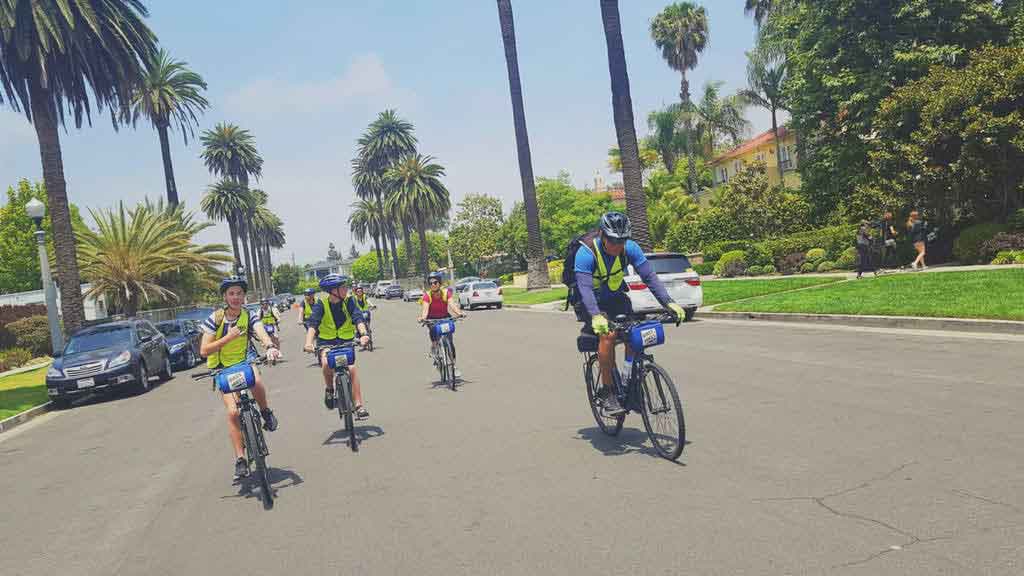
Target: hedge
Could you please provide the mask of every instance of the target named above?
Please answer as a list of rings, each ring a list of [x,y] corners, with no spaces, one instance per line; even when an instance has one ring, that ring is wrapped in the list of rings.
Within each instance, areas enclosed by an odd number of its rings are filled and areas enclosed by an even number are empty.
[[[740,276],[746,271],[747,265],[745,258],[745,252],[742,250],[735,250],[726,253],[719,259],[714,268],[714,272],[716,276],[725,277]]]
[[[11,331],[15,333],[17,346],[28,350],[35,356],[45,356],[51,353],[51,344],[48,318],[45,314],[24,318],[10,324]]]
[[[46,316],[47,312],[44,304],[29,304],[27,305],[8,305],[0,306],[0,349],[5,349],[15,346],[17,341],[15,333],[9,329],[14,322],[32,316]]]
[[[974,225],[964,229],[954,243],[953,248],[953,253],[956,259],[962,264],[973,264],[980,263],[984,257],[983,250],[983,245],[1000,233],[1007,231],[1007,226],[995,223],[984,223]]]

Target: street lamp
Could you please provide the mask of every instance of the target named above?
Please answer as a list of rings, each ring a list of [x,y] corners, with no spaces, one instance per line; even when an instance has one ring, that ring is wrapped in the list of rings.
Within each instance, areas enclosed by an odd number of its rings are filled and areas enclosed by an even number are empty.
[[[60,327],[56,301],[56,291],[51,276],[49,265],[49,260],[45,240],[45,233],[41,226],[45,213],[45,205],[36,198],[32,198],[26,205],[26,211],[28,215],[34,222],[36,227],[35,236],[37,243],[40,262],[42,281],[45,297],[51,339],[52,351],[56,353],[63,349],[63,335]]]

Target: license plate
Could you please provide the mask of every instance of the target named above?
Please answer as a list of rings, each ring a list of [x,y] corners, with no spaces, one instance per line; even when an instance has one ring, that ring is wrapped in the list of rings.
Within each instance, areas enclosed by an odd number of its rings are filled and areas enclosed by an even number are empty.
[[[77,388],[80,389],[85,388],[89,388],[95,386],[95,382],[94,378],[84,378],[86,379],[81,379],[77,381]]]

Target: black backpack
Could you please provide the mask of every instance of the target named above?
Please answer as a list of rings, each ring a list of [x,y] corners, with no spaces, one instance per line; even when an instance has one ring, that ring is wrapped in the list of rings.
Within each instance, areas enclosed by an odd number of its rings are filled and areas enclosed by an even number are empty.
[[[581,310],[579,294],[575,276],[575,260],[578,250],[583,246],[584,242],[597,237],[600,233],[600,229],[595,229],[589,231],[574,238],[570,241],[566,248],[563,262],[562,281],[568,288],[566,301],[563,309],[567,310],[570,305],[574,306],[576,312],[577,318],[582,320],[583,315]],[[623,271],[627,264],[625,252],[621,255]]]

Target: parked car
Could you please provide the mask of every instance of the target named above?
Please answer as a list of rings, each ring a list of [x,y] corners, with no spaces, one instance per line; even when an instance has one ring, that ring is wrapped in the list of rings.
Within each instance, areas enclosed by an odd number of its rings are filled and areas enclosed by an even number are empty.
[[[171,362],[175,369],[190,369],[203,360],[200,351],[201,332],[196,322],[189,320],[173,320],[156,323],[156,327],[164,336],[171,358]]]
[[[415,302],[420,301],[423,297],[423,291],[418,288],[413,288],[404,292],[403,300],[407,302]]]
[[[465,284],[473,282],[477,282],[483,280],[479,277],[472,276],[460,278],[455,281],[455,285]]]
[[[381,297],[385,297],[385,291],[387,287],[392,285],[392,281],[388,280],[382,280],[377,282],[373,285],[372,292],[372,296],[380,298]]]
[[[502,290],[494,281],[481,281],[460,285],[465,287],[458,293],[459,305],[465,309],[472,310],[478,307],[491,307],[502,308],[503,302]]]
[[[204,306],[202,307],[197,307],[190,310],[179,312],[175,315],[175,319],[182,320],[191,320],[200,323],[210,316],[216,308],[208,306]]]
[[[671,297],[685,310],[685,321],[692,320],[697,309],[703,305],[703,295],[700,277],[693,269],[688,259],[684,254],[664,252],[647,254],[647,258]],[[657,311],[662,309],[657,300],[630,265],[628,266],[625,281],[630,289],[628,293],[634,311],[640,313]]]
[[[169,380],[173,374],[170,355],[164,336],[146,319],[132,319],[96,325],[81,329],[73,333],[47,372],[46,379],[47,392],[56,407],[66,407],[72,398],[85,394],[99,392],[110,392],[121,389],[132,389],[140,393],[148,391],[150,374],[157,373],[162,381]]]
[[[384,289],[383,296],[386,300],[390,300],[396,298],[402,298],[403,294],[403,290],[401,286],[397,284],[393,284],[388,286]]]

